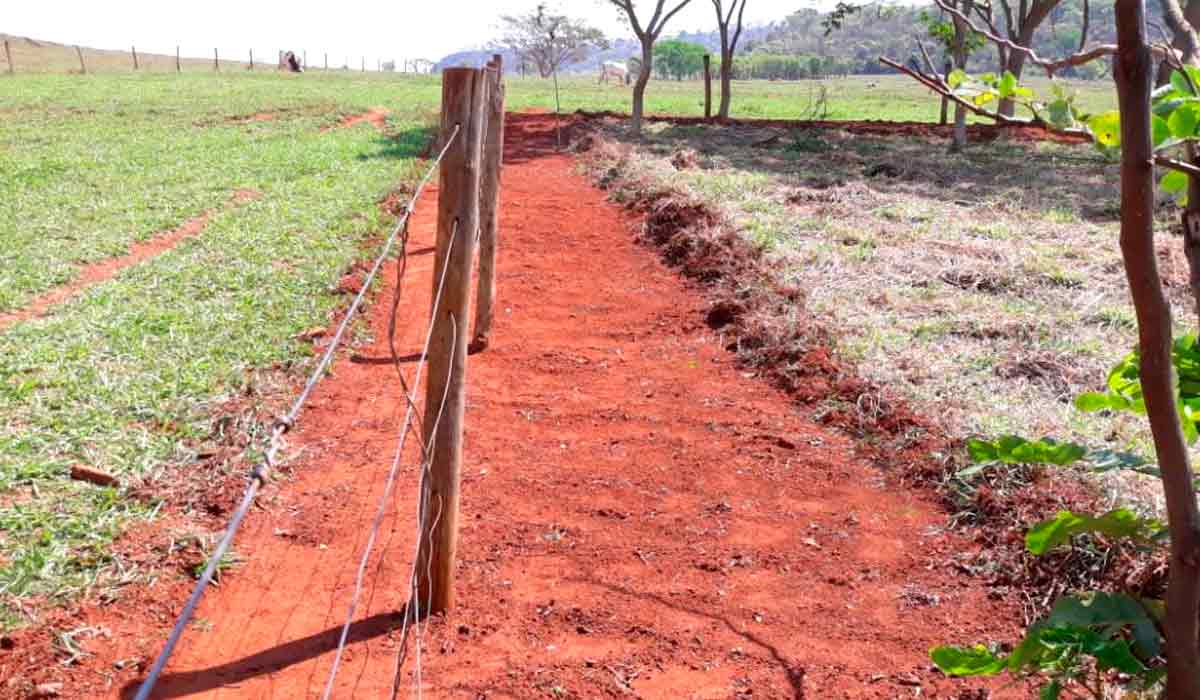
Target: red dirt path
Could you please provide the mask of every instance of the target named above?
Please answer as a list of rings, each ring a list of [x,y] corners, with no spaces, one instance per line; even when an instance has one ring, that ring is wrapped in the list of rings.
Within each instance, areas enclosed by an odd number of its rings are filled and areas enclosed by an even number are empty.
[[[638,222],[574,172],[571,157],[553,153],[553,119],[541,116],[511,117],[503,192],[499,314],[491,348],[471,358],[456,610],[427,628],[420,663],[426,698],[626,697],[665,698],[953,698],[964,688],[931,670],[926,654],[930,645],[1012,635],[1013,610],[988,598],[980,582],[959,577],[945,561],[962,543],[936,531],[945,518],[925,496],[896,487],[858,457],[847,437],[812,423],[804,409],[739,369],[718,334],[703,325],[705,300],[631,235]],[[312,698],[320,695],[400,421],[400,389],[391,366],[342,360],[318,390],[291,441],[295,479],[269,491],[235,546],[245,561],[208,593],[155,697]],[[398,637],[394,612],[402,607],[413,546],[416,475],[409,458],[381,538],[333,698],[387,698]],[[68,677],[64,697],[109,697],[136,689],[137,667],[113,672],[113,661],[137,656],[147,666],[181,601],[184,587],[176,580],[107,608],[81,613],[75,624],[111,629],[111,639],[87,645],[96,655]],[[437,192],[429,192],[417,210],[397,349],[417,349],[426,319]],[[369,317],[377,339],[384,336],[395,271]],[[386,341],[375,341],[362,355],[386,356]],[[416,657],[410,652],[403,681],[410,686]],[[1020,688],[992,694],[995,698],[1026,697]]]
[[[187,239],[201,234],[214,212],[206,211],[172,230],[161,232],[144,241],[134,243],[125,255],[99,261],[85,266],[73,280],[50,290],[35,298],[22,308],[0,314],[0,331],[22,321],[46,315],[52,308],[76,296],[92,286],[111,279],[125,269],[168,251]],[[252,190],[244,189],[235,191],[230,200],[231,205],[260,197],[262,193]]]

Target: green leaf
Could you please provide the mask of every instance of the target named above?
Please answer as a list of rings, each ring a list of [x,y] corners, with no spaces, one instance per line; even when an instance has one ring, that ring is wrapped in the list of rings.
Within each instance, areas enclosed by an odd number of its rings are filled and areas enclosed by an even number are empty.
[[[930,656],[935,665],[946,675],[959,677],[968,676],[989,676],[997,674],[1006,667],[1005,659],[997,656],[981,644],[973,647],[939,646],[930,651]]]
[[[1196,103],[1188,102],[1181,105],[1168,115],[1167,122],[1171,135],[1177,138],[1184,139],[1195,137],[1197,124],[1200,120]]]
[[[1153,519],[1140,517],[1128,509],[1116,509],[1098,517],[1066,511],[1059,511],[1056,517],[1037,524],[1029,530],[1026,536],[1026,546],[1028,551],[1036,555],[1041,555],[1057,546],[1068,543],[1073,536],[1081,534],[1100,534],[1118,538],[1130,538],[1143,542],[1152,542],[1165,527],[1162,523]]]
[[[978,439],[968,440],[967,449],[973,461],[978,462],[1000,461],[1009,464],[1051,464],[1060,466],[1074,463],[1084,457],[1087,451],[1085,447],[1072,442],[1060,442],[1048,437],[1033,441],[1014,435],[1005,435],[993,441]]]
[[[1169,170],[1160,181],[1159,186],[1162,191],[1174,194],[1182,192],[1186,192],[1188,184],[1188,176],[1183,173],[1176,170]]]
[[[976,107],[981,107],[996,99],[996,94],[993,92],[987,91],[989,92],[982,92],[974,96],[972,100]]]
[[[1152,115],[1151,118],[1153,148],[1158,149],[1172,137],[1171,131],[1168,122],[1158,115]]]
[[[1171,86],[1178,92],[1186,96],[1197,94],[1193,90],[1187,79],[1178,69],[1171,72],[1170,81]]]
[[[1017,79],[1011,72],[1006,70],[1000,80],[997,87],[1000,97],[1005,98],[1012,96],[1017,86]]]
[[[1039,696],[1039,700],[1059,700],[1062,689],[1061,683],[1057,680],[1053,680],[1041,689]]]
[[[1120,145],[1120,117],[1118,111],[1112,111],[1091,117],[1087,124],[1098,144],[1107,148],[1114,148]]]
[[[1108,394],[1103,392],[1085,392],[1077,397],[1074,402],[1077,409],[1084,412],[1094,412],[1102,410],[1119,410],[1124,406],[1115,406],[1113,399],[1118,397],[1112,397]]]
[[[1143,601],[1124,594],[1096,592],[1058,598],[1046,620],[1037,624],[1052,628],[1086,628],[1096,630],[1102,640],[1123,639],[1127,628],[1134,641],[1135,651],[1143,658],[1149,659],[1159,655],[1162,651],[1161,638],[1154,620],[1146,610],[1160,601],[1149,600]]]
[[[967,75],[962,69],[955,69],[947,76],[947,84],[952,89],[959,87],[967,79]]]

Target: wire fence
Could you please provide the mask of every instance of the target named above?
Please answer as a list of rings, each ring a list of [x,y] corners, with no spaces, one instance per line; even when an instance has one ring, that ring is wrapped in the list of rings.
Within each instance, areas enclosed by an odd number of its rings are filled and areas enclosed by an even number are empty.
[[[325,375],[344,336],[372,284],[401,234],[406,250],[408,225],[418,199],[459,133],[457,126],[424,176],[409,203],[393,228],[357,294],[339,324],[327,348],[287,413],[276,420],[272,430],[269,446],[262,461],[253,467],[246,490],[221,539],[211,554],[205,568],[174,625],[163,648],[135,695],[135,700],[147,700],[177,645],[198,604],[230,546],[240,526],[259,491],[275,469],[284,434],[292,428],[315,387]],[[346,639],[350,622],[356,608],[366,562],[382,519],[387,494],[391,490],[403,445],[415,410],[415,402],[411,391],[405,388],[409,407],[401,430],[396,460],[390,472],[385,496],[360,566],[358,580],[348,619],[339,641],[338,656],[324,697],[328,697]],[[427,353],[432,330],[431,326],[423,353]],[[407,255],[402,249],[401,260]],[[394,330],[394,318],[389,327]],[[396,352],[392,343],[393,360]],[[420,377],[419,365],[416,384]]]
[[[346,73],[429,74],[435,72],[436,63],[424,58],[372,55],[300,48],[167,46],[156,43],[140,48],[135,44],[126,49],[99,49],[0,35],[0,75],[52,73],[78,74],[83,73],[144,72],[282,71],[291,69],[285,58],[291,52],[297,67],[310,72]]]

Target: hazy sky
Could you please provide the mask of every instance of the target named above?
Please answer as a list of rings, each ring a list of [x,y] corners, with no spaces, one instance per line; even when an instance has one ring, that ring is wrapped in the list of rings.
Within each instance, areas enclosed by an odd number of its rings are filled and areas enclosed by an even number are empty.
[[[494,36],[499,15],[533,9],[539,0],[409,0],[342,2],[303,0],[204,0],[195,3],[176,0],[70,0],[35,2],[7,0],[0,16],[0,32],[71,44],[118,49],[134,45],[147,52],[172,53],[178,43],[186,56],[210,56],[214,46],[231,59],[244,55],[252,47],[258,56],[274,56],[278,49],[307,50],[310,64],[318,64],[326,51],[331,65],[339,65],[347,59],[356,67],[364,56],[371,67],[377,58],[439,58],[456,50],[481,46]],[[618,11],[606,0],[550,0],[568,15],[584,17],[614,36],[629,33],[617,20]],[[833,0],[747,0],[747,22],[762,23],[779,19],[799,7],[833,5]],[[668,25],[666,32],[715,28],[715,15],[711,0],[695,0]],[[656,0],[635,0],[635,7],[647,15]]]

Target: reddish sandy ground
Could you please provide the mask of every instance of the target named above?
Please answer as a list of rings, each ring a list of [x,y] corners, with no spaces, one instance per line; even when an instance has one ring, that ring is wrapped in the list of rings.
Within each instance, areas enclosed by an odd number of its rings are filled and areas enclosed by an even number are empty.
[[[0,314],[0,331],[16,323],[47,314],[56,306],[80,294],[90,287],[113,278],[123,270],[172,249],[187,239],[201,235],[213,213],[209,211],[192,218],[177,228],[159,233],[144,241],[131,244],[128,254],[103,260],[83,267],[76,278],[68,283],[54,288],[37,297],[20,309]],[[235,191],[230,200],[230,206],[260,197],[261,193],[254,190],[243,189]]]
[[[925,495],[894,486],[855,454],[851,441],[812,422],[806,409],[739,368],[720,336],[703,325],[705,300],[633,237],[637,222],[575,172],[571,157],[553,153],[552,118],[527,116],[511,119],[503,187],[500,307],[491,349],[471,357],[456,610],[425,628],[419,664],[424,695],[431,698],[809,698],[988,697],[941,678],[926,658],[930,645],[1013,635],[1014,610],[989,599],[980,582],[957,575],[947,560],[963,543],[939,531],[945,517]],[[322,690],[364,542],[389,465],[402,409],[399,384],[389,364],[340,362],[319,389],[290,442],[294,478],[270,489],[235,546],[245,561],[207,595],[155,697],[315,698]],[[333,698],[388,698],[413,545],[417,477],[410,454],[375,556]],[[137,663],[114,671],[114,662],[135,657],[148,666],[186,592],[180,581],[164,581],[111,607],[78,612],[73,624],[107,628],[110,638],[86,644],[95,655],[65,676],[64,697],[131,695],[140,676]],[[418,349],[427,315],[437,192],[430,192],[418,206],[399,326],[399,352]],[[370,318],[377,340],[363,355],[386,357],[385,330],[394,269]],[[403,673],[404,692],[414,684],[417,656],[411,648]],[[994,692],[994,698],[1027,697],[1020,688]]]

